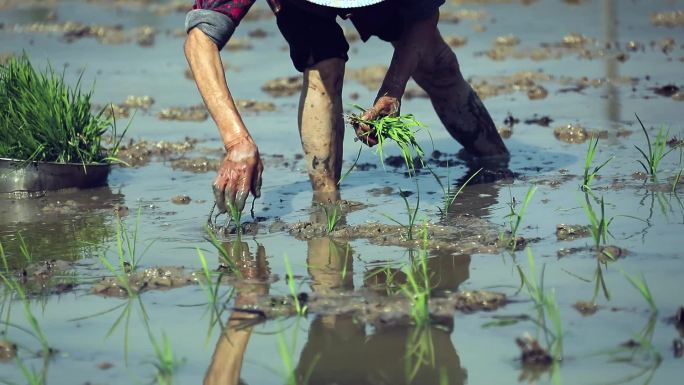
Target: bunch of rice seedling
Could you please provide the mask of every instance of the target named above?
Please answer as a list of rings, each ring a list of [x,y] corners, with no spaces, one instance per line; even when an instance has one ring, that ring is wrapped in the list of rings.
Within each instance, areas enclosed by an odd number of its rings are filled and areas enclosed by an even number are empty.
[[[72,89],[65,82],[63,72],[60,76],[49,66],[44,73],[37,72],[25,54],[20,57],[10,59],[6,64],[0,65],[0,145],[0,157],[11,158],[32,161],[70,162],[86,164],[114,161],[122,136],[117,138],[115,120],[103,116],[104,109],[97,114],[91,112],[92,107],[91,103],[92,91],[84,92],[80,90],[81,77]],[[104,146],[103,136],[108,133],[112,136],[113,144],[108,148]]]
[[[420,161],[422,166],[424,155],[424,151],[417,142],[416,135],[421,129],[426,128],[424,124],[415,119],[413,115],[409,114],[397,116],[385,116],[370,120],[363,119],[360,115],[352,114],[347,118],[351,124],[366,123],[372,130],[367,133],[367,135],[375,135],[378,140],[377,148],[376,152],[380,158],[381,163],[384,168],[384,147],[388,141],[395,142],[399,148],[406,165],[410,172],[415,172],[414,158],[417,157]],[[362,107],[355,105],[361,112],[366,110]]]

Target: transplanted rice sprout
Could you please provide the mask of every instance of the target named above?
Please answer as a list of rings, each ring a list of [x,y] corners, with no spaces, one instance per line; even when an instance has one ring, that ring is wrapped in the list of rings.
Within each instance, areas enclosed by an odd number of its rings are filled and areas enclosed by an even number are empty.
[[[373,129],[367,135],[374,134],[378,140],[376,151],[384,168],[384,146],[387,145],[387,141],[392,141],[396,143],[399,148],[406,165],[411,173],[415,171],[414,157],[417,157],[422,164],[424,156],[424,151],[418,143],[416,139],[416,134],[422,129],[426,128],[424,124],[415,119],[413,115],[409,114],[397,116],[385,116],[372,120],[368,120],[362,119],[360,115],[352,114],[348,118],[351,123],[364,123]],[[354,106],[361,111],[365,111],[364,107]]]
[[[5,64],[0,65],[0,145],[0,157],[34,161],[47,161],[63,163],[73,162],[86,164],[107,162],[115,159],[121,139],[116,134],[116,126],[114,120],[103,116],[104,109],[95,115],[91,111],[92,107],[91,103],[92,91],[84,92],[80,90],[80,78],[73,89],[65,83],[64,74],[58,74],[50,67],[42,73],[36,71],[26,55],[11,59]],[[103,136],[110,133],[114,142],[110,148],[105,147]]]

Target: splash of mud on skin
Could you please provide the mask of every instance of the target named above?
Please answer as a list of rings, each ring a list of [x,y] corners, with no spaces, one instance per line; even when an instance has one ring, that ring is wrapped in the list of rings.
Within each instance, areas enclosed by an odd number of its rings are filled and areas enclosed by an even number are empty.
[[[321,315],[332,315],[351,314],[360,322],[372,325],[406,325],[410,324],[411,301],[403,296],[384,296],[369,290],[363,290],[350,293],[342,293],[323,295],[300,293],[297,298],[306,305],[309,313]],[[504,294],[496,292],[480,290],[455,292],[444,296],[430,298],[428,305],[432,319],[448,318],[453,317],[454,311],[469,313],[484,311],[494,311],[506,305],[508,301]],[[258,314],[264,318],[270,319],[283,316],[290,316],[296,313],[293,297],[289,296],[261,296],[254,303],[234,310]]]

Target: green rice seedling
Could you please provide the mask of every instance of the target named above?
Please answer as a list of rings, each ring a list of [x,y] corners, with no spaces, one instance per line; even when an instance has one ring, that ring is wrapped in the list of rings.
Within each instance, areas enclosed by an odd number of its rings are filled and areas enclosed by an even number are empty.
[[[449,209],[453,204],[456,199],[467,185],[482,171],[482,168],[479,169],[474,173],[460,186],[456,190],[452,187],[449,174],[449,168],[447,162],[447,170],[446,185],[442,183],[442,179],[430,168],[429,169],[432,174],[436,180],[442,191],[442,202],[443,206],[438,208],[442,217],[447,218]]]
[[[155,377],[157,384],[162,385],[172,385],[174,374],[182,362],[176,358],[168,337],[163,331],[161,343],[158,341],[151,329],[148,322],[144,322],[145,324],[148,336],[153,348],[155,356],[155,361],[152,363],[156,370]]]
[[[226,203],[228,204],[229,214],[232,221],[236,227],[236,234],[238,239],[241,237],[242,233],[242,228],[241,221],[242,211],[234,204],[229,201]]]
[[[602,291],[606,300],[611,300],[611,295],[606,283],[604,275],[603,268],[607,267],[607,263],[597,258],[597,265],[596,270],[594,276],[594,282],[595,282],[593,295],[590,303],[595,304],[598,297],[599,292]]]
[[[415,173],[414,157],[418,157],[422,165],[425,153],[416,140],[416,134],[422,129],[426,128],[424,124],[415,119],[413,115],[409,114],[397,116],[385,116],[372,120],[364,120],[360,115],[352,114],[347,119],[353,124],[363,123],[368,125],[372,129],[367,135],[373,135],[377,137],[378,141],[376,152],[380,159],[381,163],[384,168],[384,149],[388,141],[396,143],[400,150],[410,174]],[[363,113],[365,109],[357,105],[354,106]]]
[[[548,349],[556,361],[562,360],[563,354],[563,337],[562,320],[560,314],[560,310],[555,298],[555,291],[546,292],[544,286],[544,277],[545,267],[543,267],[538,281],[537,280],[536,265],[534,256],[531,249],[527,248],[529,271],[529,275],[525,273],[520,265],[516,265],[519,274],[523,285],[526,287],[528,294],[534,303],[537,311],[537,319],[536,323],[544,333]],[[551,328],[547,323],[550,322]]]
[[[417,193],[416,194],[416,206],[412,209],[409,203],[407,198],[408,194],[400,189],[400,195],[403,200],[404,201],[408,218],[408,224],[404,224],[393,218],[388,215],[381,213],[383,216],[402,227],[405,229],[405,236],[407,240],[414,240],[414,235],[415,221],[416,221],[420,203],[420,194],[418,184],[416,184]]]
[[[298,291],[294,276],[293,271],[288,258],[287,255],[284,255],[284,262],[286,270],[286,278],[289,290],[295,307],[295,311],[298,316],[305,316],[307,312],[308,307],[301,302],[299,296],[297,292]]]
[[[358,163],[358,162],[360,158],[361,152],[364,146],[362,144],[359,148],[357,155],[355,159],[350,167],[340,178],[337,183],[338,186],[342,184],[343,180],[351,173]]]
[[[660,128],[653,143],[652,143],[649,135],[644,125],[638,115],[635,115],[646,137],[647,145],[646,151],[635,145],[635,147],[643,157],[643,160],[637,160],[641,165],[645,172],[654,179],[656,178],[659,166],[663,158],[675,148],[667,149],[667,143],[669,135],[669,129],[665,132]]]
[[[299,320],[298,318],[294,325],[291,326],[292,334],[290,338],[291,342],[289,346],[285,334],[285,330],[281,323],[279,327],[280,330],[277,334],[278,348],[278,352],[280,356],[283,368],[283,376],[285,379],[287,385],[304,385],[308,384],[311,375],[321,355],[318,355],[314,358],[304,374],[300,376],[297,375],[296,364],[294,357],[296,353],[299,328]]]
[[[424,326],[430,324],[429,300],[431,291],[430,276],[427,266],[428,251],[427,248],[428,244],[427,235],[427,222],[424,222],[422,232],[423,241],[421,249],[418,252],[417,258],[413,258],[413,251],[409,251],[411,263],[403,269],[406,276],[406,284],[400,286],[402,293],[407,297],[411,304],[410,316],[414,324],[418,326]]]
[[[509,231],[507,243],[511,250],[516,250],[518,240],[517,238],[517,234],[525,214],[527,208],[537,188],[536,186],[531,186],[528,190],[518,212],[516,209],[517,204],[513,196],[509,205],[510,212],[504,218],[508,220],[509,226]],[[505,234],[501,233],[499,238],[502,240],[506,240]]]
[[[648,304],[651,310],[655,315],[658,311],[656,305],[649,287],[642,272],[641,277],[632,276],[622,270],[622,273],[632,286],[636,288]]]
[[[614,260],[614,256],[610,255],[607,251],[601,251],[601,244],[605,245],[610,234],[609,227],[614,219],[614,217],[606,218],[605,213],[605,203],[602,195],[600,199],[600,216],[595,213],[591,204],[589,197],[585,195],[585,200],[583,203],[583,207],[586,215],[590,223],[590,229],[594,243],[595,250],[611,260]]]
[[[680,169],[680,170],[676,176],[675,177],[673,181],[671,192],[674,193],[672,194],[676,193],[676,189],[681,179],[682,172],[684,171],[684,170]]]
[[[118,136],[115,121],[104,117],[104,109],[94,116],[92,112],[92,91],[83,93],[80,89],[80,77],[74,88],[69,87],[65,81],[63,72],[60,76],[50,67],[43,73],[37,72],[25,54],[0,66],[0,108],[3,112],[0,116],[0,157],[12,158],[30,161],[71,162],[86,164],[116,161],[116,157],[123,135]],[[104,137],[111,134],[113,144],[106,148]]]
[[[23,306],[25,317],[28,324],[29,328],[19,325],[13,324],[9,322],[9,309],[7,314],[7,318],[5,322],[8,327],[12,327],[22,331],[32,336],[40,343],[43,355],[43,356],[48,357],[54,352],[50,347],[47,339],[40,324],[34,314],[31,308],[31,302],[21,284],[12,276],[0,272],[0,279],[11,293],[15,293],[19,298]]]
[[[169,385],[173,384],[173,376],[180,362],[176,359],[166,333],[162,333],[162,341],[161,346],[159,345],[151,334],[150,335],[151,342],[154,348],[156,361],[154,365],[157,371],[155,377],[158,384],[163,385]]]
[[[651,384],[653,377],[663,360],[662,355],[653,344],[653,338],[655,329],[658,319],[656,313],[652,313],[644,327],[630,339],[629,344],[622,344],[618,347],[598,352],[597,355],[606,355],[610,357],[610,362],[625,363],[632,367],[636,368],[635,372],[625,374],[623,377],[616,380],[611,380],[611,383],[615,384],[636,383]],[[645,378],[643,382],[640,379]]]
[[[152,245],[154,241],[149,242],[138,256],[137,249],[137,245],[140,221],[141,217],[142,207],[139,207],[137,211],[134,229],[130,232],[122,220],[118,216],[117,219],[116,238],[117,242],[117,254],[120,267],[122,270],[128,273],[136,271],[140,261],[144,255]]]
[[[583,191],[590,191],[592,182],[600,170],[610,162],[614,157],[613,155],[605,161],[599,165],[594,167],[593,170],[591,169],[598,145],[599,140],[598,136],[590,137],[589,144],[585,158],[584,173],[583,178],[583,182],[580,188]]]
[[[25,362],[20,358],[16,356],[15,361],[16,365],[18,366],[20,370],[26,385],[42,385],[46,384],[47,380],[47,371],[49,363],[49,357],[43,357],[43,364],[42,369],[38,370],[33,366],[27,366]],[[10,385],[19,385],[16,383],[7,381],[0,378],[0,383]]]
[[[207,237],[205,237],[218,252],[220,261],[227,267],[231,274],[235,274],[240,278],[241,274],[235,263],[235,262],[229,253],[218,238],[215,233],[210,226],[206,226]],[[232,244],[235,246],[239,245],[239,239]],[[237,255],[234,252],[233,255]]]
[[[211,313],[209,326],[205,342],[208,342],[211,337],[211,333],[215,326],[218,325],[222,331],[224,327],[222,316],[225,308],[219,304],[220,297],[219,292],[221,280],[223,276],[223,272],[218,274],[215,284],[213,281],[214,277],[208,266],[205,256],[201,249],[196,248],[202,267],[203,280],[198,281],[201,287],[207,296],[208,304]],[[232,298],[234,289],[230,289],[229,298]]]
[[[330,207],[323,205],[322,208],[326,217],[326,227],[327,233],[332,233],[342,218],[341,211],[338,205],[336,203]]]
[[[407,352],[404,358],[405,362],[405,374],[408,384],[413,383],[420,369],[424,367],[435,368],[435,352],[431,326],[428,324],[419,326],[412,329],[407,339],[406,348]]]
[[[33,262],[33,260],[32,253],[29,251],[28,246],[25,241],[21,233],[18,233],[19,243],[20,254],[24,257],[26,264],[29,264]]]

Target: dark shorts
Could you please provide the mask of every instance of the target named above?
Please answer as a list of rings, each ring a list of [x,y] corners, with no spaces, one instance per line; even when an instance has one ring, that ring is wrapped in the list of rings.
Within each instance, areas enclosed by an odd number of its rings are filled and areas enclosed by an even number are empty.
[[[335,20],[338,16],[350,19],[364,42],[373,36],[389,42],[398,40],[407,24],[432,16],[446,0],[387,0],[372,6],[343,10],[311,5],[303,0],[282,0],[282,7],[277,14],[277,25],[290,47],[290,56],[296,69],[301,72],[326,59],[337,58],[348,61],[347,53],[349,48],[342,29]]]

